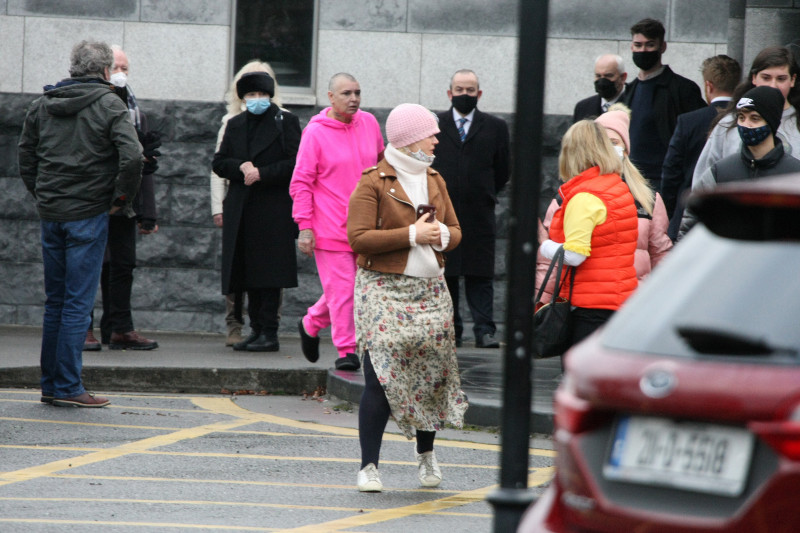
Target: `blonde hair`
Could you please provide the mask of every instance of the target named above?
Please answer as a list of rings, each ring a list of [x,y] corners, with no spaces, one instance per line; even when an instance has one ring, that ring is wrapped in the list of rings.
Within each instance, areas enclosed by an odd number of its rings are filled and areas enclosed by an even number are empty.
[[[601,174],[622,173],[622,164],[609,139],[604,128],[591,120],[581,120],[572,125],[563,136],[561,150],[558,161],[560,179],[565,182],[592,167],[598,166]]]
[[[649,182],[640,172],[630,160],[629,155],[626,150],[623,156],[622,165],[622,172],[621,176],[628,186],[631,193],[634,198],[646,211],[650,215],[652,215],[655,202],[655,194]],[[630,119],[631,111],[625,104],[619,103],[615,103],[609,107],[608,111],[624,111]]]
[[[243,101],[238,97],[236,85],[239,80],[244,74],[252,72],[265,72],[271,76],[275,82],[275,93],[271,99],[272,103],[281,108],[283,107],[281,99],[279,86],[272,68],[268,63],[256,59],[248,62],[236,73],[228,90],[225,94],[225,100],[227,104],[227,117],[229,118],[242,112],[242,107]]]

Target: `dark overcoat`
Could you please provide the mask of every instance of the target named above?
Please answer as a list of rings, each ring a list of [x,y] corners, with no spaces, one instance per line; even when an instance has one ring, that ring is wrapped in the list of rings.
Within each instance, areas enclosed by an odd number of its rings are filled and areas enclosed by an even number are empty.
[[[277,106],[273,105],[261,116],[243,112],[228,121],[221,145],[213,160],[213,171],[230,182],[227,194],[223,202],[222,294],[226,294],[255,288],[285,288],[297,286],[297,269],[295,245],[298,229],[292,218],[292,202],[288,190],[295,164],[301,133],[298,117],[286,111],[281,112],[282,117],[276,122]],[[249,160],[258,168],[261,180],[249,186],[245,186],[243,173],[239,169],[240,165]]]
[[[439,142],[435,149],[435,160],[432,166],[441,174],[447,185],[448,192],[462,229],[462,240],[460,246],[446,254],[445,276],[475,276],[494,277],[496,227],[495,210],[498,194],[509,178],[509,133],[507,124],[504,120],[476,110],[465,141],[461,141],[453,116],[452,109],[438,114],[440,133],[436,135]]]

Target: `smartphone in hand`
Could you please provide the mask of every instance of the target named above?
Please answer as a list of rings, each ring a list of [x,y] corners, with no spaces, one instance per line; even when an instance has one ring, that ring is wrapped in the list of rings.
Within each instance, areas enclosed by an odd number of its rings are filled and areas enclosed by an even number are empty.
[[[431,223],[435,221],[436,206],[429,204],[421,204],[417,206],[416,214],[419,219],[423,214],[428,213],[428,217],[425,221]]]

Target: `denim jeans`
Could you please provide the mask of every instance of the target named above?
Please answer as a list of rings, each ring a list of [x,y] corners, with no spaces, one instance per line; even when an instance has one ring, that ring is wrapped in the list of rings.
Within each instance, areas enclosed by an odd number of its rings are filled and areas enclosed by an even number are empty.
[[[108,212],[91,218],[68,222],[41,221],[41,232],[46,300],[43,327],[41,355],[41,382],[42,394],[62,398],[74,397],[85,392],[81,379],[82,361],[82,351],[97,290],[108,231]]]

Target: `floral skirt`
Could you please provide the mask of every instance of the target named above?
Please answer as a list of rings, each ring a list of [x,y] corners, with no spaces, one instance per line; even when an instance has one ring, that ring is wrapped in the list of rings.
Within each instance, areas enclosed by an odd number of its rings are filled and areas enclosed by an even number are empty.
[[[413,429],[438,432],[446,423],[462,428],[464,414],[468,406],[467,397],[461,389],[455,346],[452,301],[443,276],[436,278],[420,278],[402,275],[381,273],[359,268],[356,276],[354,307],[358,354],[368,351],[372,365],[386,395],[393,416],[403,433],[410,439],[414,436]]]

